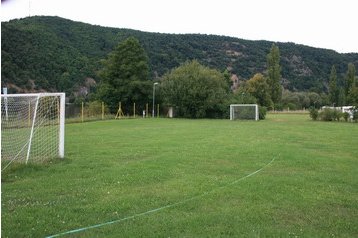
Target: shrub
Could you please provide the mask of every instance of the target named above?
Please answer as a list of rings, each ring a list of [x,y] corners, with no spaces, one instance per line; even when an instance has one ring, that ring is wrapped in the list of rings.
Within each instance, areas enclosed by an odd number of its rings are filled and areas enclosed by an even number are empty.
[[[336,111],[335,115],[336,117],[335,116],[336,120],[340,121],[343,116],[343,112],[339,111]]]
[[[340,111],[338,110],[332,110],[332,121],[337,121],[335,120],[339,121],[340,121],[340,120],[343,115],[344,114]]]
[[[348,112],[344,112],[343,115],[344,120],[347,122],[349,117],[350,117],[349,113]]]
[[[356,107],[353,112],[353,118],[354,122],[357,122],[358,120],[358,108]]]
[[[321,120],[326,121],[333,121],[334,119],[334,110],[330,109],[326,109],[328,108],[325,109],[319,113],[319,116]]]
[[[310,116],[312,119],[312,120],[316,121],[318,118],[319,113],[318,110],[314,108],[310,108],[309,111]]]
[[[288,103],[287,106],[288,109],[291,110],[297,110],[297,105],[293,103]]]
[[[260,120],[264,120],[266,116],[267,110],[267,108],[262,106],[259,106],[259,118]]]

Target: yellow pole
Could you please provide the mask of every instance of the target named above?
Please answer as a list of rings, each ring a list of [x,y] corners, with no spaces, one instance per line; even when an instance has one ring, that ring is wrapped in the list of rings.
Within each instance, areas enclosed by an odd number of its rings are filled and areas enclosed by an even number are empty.
[[[121,102],[119,102],[119,107],[120,113],[122,113],[121,104]],[[121,115],[118,116],[121,117]]]
[[[104,120],[104,102],[102,102],[102,120]]]
[[[119,102],[119,105],[117,113],[115,117],[115,119],[118,119],[122,117],[123,113],[121,107],[121,102]]]
[[[157,104],[157,118],[159,118],[160,113],[159,108],[159,104]]]
[[[84,104],[82,101],[81,106],[81,120],[83,123],[84,119]]]
[[[135,118],[135,103],[134,101],[133,108],[133,118]]]

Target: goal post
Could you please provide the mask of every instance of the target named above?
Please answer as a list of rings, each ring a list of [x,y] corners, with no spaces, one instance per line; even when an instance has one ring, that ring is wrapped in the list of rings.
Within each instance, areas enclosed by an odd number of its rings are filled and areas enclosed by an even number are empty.
[[[36,93],[32,94],[1,94],[1,158],[2,162],[6,161],[10,163],[14,161],[28,163],[28,161],[39,162],[52,158],[64,158],[65,115],[65,93]]]
[[[256,104],[231,104],[230,107],[230,120],[253,120],[258,121],[259,119],[259,114],[258,105]]]

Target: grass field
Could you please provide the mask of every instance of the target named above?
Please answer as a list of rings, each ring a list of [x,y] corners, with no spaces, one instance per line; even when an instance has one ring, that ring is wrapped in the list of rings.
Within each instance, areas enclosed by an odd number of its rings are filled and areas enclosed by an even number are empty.
[[[44,237],[83,228],[84,230],[64,235],[64,237],[282,237],[358,237],[358,124],[348,123],[312,122],[307,115],[271,115],[264,121],[195,120],[157,119],[115,120],[66,125],[65,159],[61,161],[52,161],[44,165],[34,165],[10,167],[2,173],[1,237]]]

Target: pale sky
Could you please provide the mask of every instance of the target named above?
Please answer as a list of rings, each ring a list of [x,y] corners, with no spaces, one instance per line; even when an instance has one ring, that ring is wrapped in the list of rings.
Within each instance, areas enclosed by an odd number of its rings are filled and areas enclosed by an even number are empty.
[[[73,20],[97,25],[121,28],[127,28],[150,32],[171,33],[195,33],[231,36],[251,40],[264,40],[284,42],[292,42],[322,48],[332,49],[342,53],[354,52],[358,54],[358,0],[352,0],[95,0],[2,0],[1,9],[1,21],[37,15],[57,16]]]

